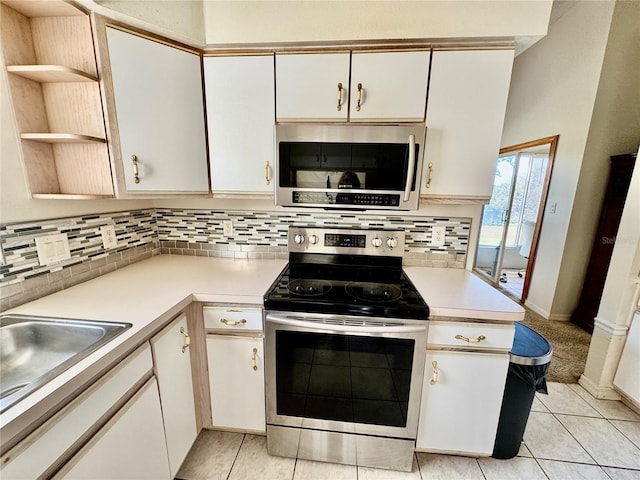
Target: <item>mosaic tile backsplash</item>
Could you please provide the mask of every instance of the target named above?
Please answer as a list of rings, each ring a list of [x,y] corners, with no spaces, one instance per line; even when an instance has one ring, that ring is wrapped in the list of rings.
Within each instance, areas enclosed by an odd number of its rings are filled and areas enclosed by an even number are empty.
[[[252,259],[287,258],[287,232],[290,225],[301,226],[310,225],[327,227],[404,229],[406,234],[404,264],[456,268],[464,268],[471,226],[471,219],[409,216],[393,216],[327,212],[258,212],[178,209],[147,209],[143,210],[84,216],[0,226],[0,242],[5,258],[5,264],[0,266],[0,309],[5,310],[158,254],[171,254]],[[41,266],[38,261],[35,237],[66,232],[72,255],[70,259],[49,266]],[[116,248],[104,250],[99,226],[114,224],[118,243]],[[443,247],[431,247],[431,227],[439,224],[446,228],[446,241]],[[231,221],[233,228],[232,236],[224,236],[224,221]]]

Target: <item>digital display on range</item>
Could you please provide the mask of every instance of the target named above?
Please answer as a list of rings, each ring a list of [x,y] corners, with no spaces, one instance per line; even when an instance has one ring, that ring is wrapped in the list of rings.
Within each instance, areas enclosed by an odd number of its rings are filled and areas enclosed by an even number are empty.
[[[344,247],[365,248],[366,244],[366,235],[348,234],[325,234],[324,246],[332,247]]]

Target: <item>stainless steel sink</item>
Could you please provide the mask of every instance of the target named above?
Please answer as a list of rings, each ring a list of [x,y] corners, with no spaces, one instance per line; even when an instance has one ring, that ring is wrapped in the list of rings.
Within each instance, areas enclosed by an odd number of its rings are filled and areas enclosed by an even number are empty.
[[[45,384],[129,328],[131,324],[127,323],[77,320],[19,315],[1,315],[0,323],[0,413],[24,397]]]

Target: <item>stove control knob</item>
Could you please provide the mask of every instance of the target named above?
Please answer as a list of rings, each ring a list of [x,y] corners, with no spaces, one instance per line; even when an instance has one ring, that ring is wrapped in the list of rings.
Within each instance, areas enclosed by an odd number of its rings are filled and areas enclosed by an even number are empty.
[[[294,237],[294,242],[299,245],[303,243],[304,243],[305,238],[303,234],[296,234]]]
[[[397,239],[393,237],[389,237],[388,239],[387,237],[387,246],[392,249],[396,247],[397,247],[398,243]]]
[[[317,235],[310,235],[308,239],[309,243],[313,245],[317,244],[319,240],[319,239]]]
[[[381,239],[378,237],[374,237],[371,242],[373,246],[377,248],[381,246],[382,244],[382,239]]]

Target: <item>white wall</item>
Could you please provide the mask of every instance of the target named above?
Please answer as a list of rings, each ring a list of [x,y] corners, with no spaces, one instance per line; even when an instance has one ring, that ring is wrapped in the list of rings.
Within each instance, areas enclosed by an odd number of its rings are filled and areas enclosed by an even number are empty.
[[[572,312],[554,309],[555,294],[561,274],[561,265],[565,248],[577,246],[567,244],[567,235],[584,155],[614,6],[614,2],[576,2],[550,26],[548,35],[515,59],[502,141],[504,147],[558,134],[560,135],[548,200],[538,247],[535,269],[532,275],[527,305],[547,318]],[[557,202],[556,214],[551,214],[548,206]],[[589,246],[576,247],[589,250]]]
[[[165,34],[170,37],[195,46],[203,46],[205,39],[203,8],[201,0],[78,0],[92,10],[114,17],[135,25],[130,19],[136,19],[149,25],[140,24],[136,25],[142,28],[151,26],[156,33]],[[122,18],[109,13],[109,11],[123,14]],[[108,10],[102,10],[100,6]]]
[[[0,219],[0,223],[10,223],[53,218],[74,216],[92,213],[100,213],[111,212],[150,207],[154,204],[150,201],[94,200],[38,200],[30,199],[28,187],[22,163],[22,154],[20,142],[9,97],[7,75],[4,65],[0,65]]]
[[[607,181],[611,155],[636,152],[640,143],[640,52],[640,2],[618,1],[615,8],[590,126],[569,228],[569,232],[552,309],[556,312],[572,312],[576,306],[585,275],[592,242],[594,238]]]
[[[482,37],[542,36],[546,33],[552,1],[524,0],[507,2],[494,0],[470,1],[429,0],[413,1],[235,1],[204,0],[206,43],[210,45],[256,43],[371,40],[380,39],[402,39]]]

